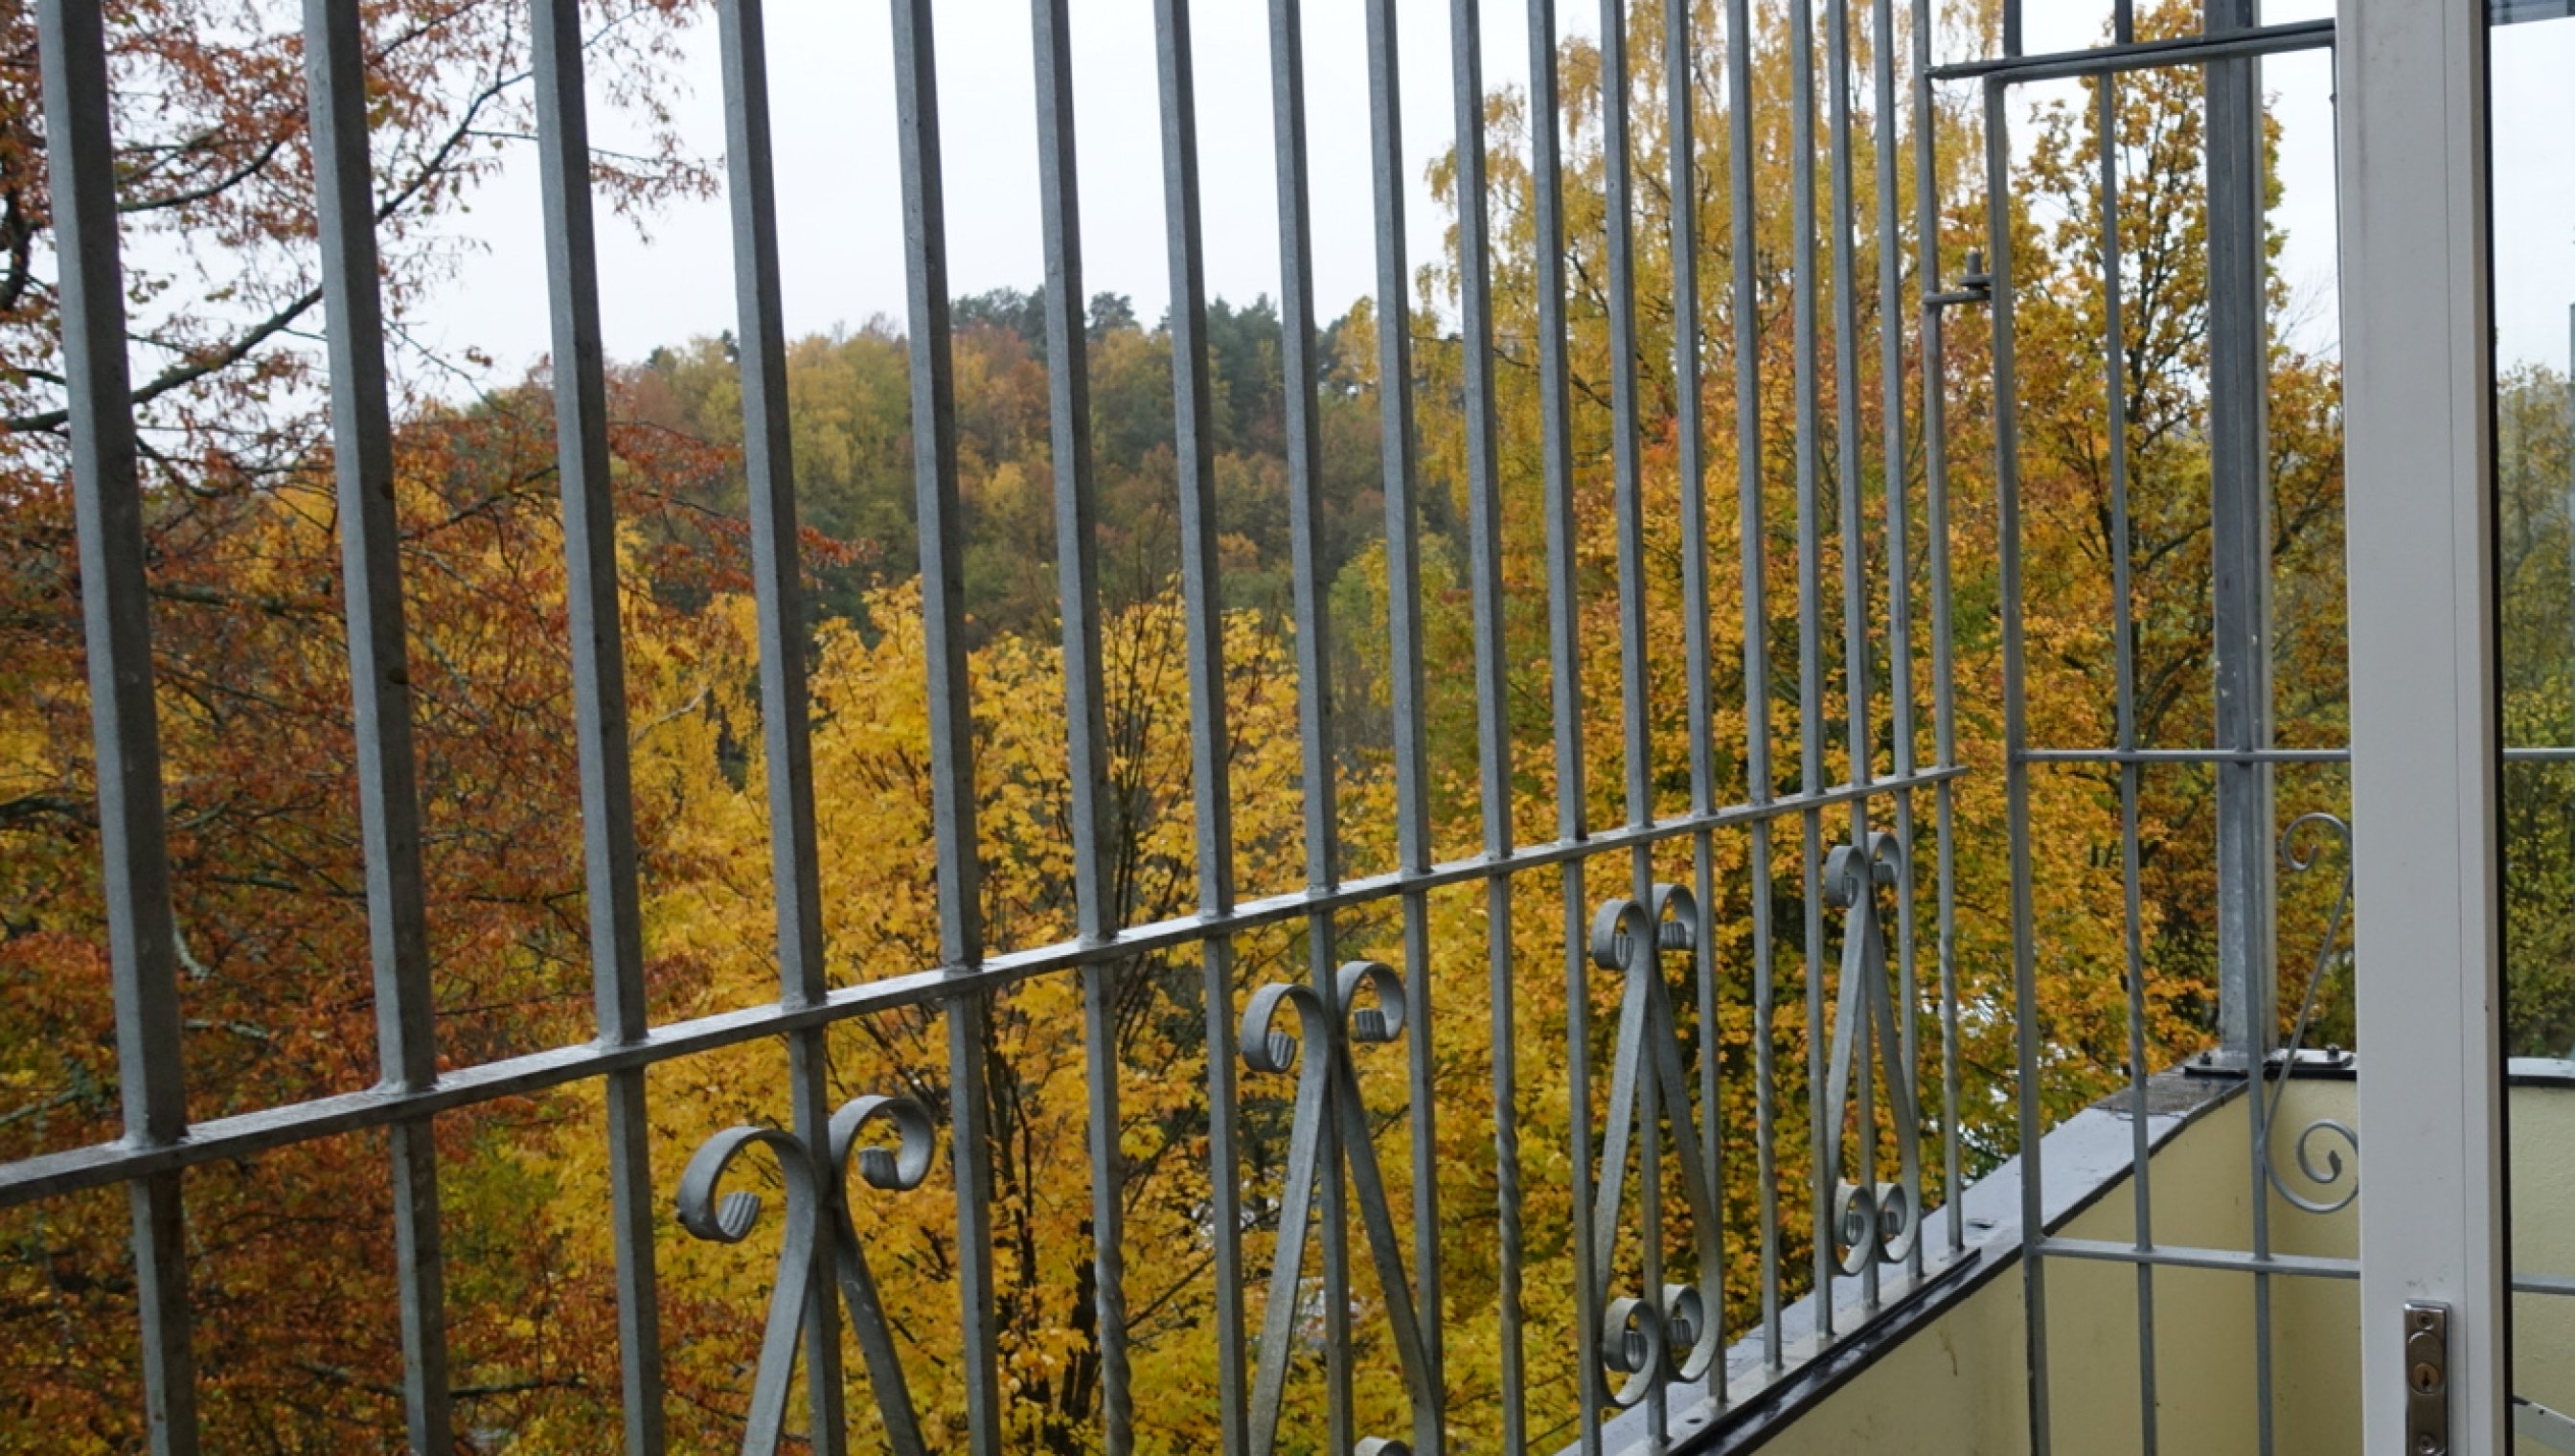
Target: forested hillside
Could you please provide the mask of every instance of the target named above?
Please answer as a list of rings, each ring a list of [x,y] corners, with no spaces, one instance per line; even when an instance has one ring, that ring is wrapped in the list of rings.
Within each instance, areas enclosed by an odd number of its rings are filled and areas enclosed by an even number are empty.
[[[147,399],[155,651],[193,1113],[205,1117],[363,1087],[377,1079],[330,444],[310,359],[267,342],[307,316],[178,356],[208,365]],[[1801,440],[1785,36],[1757,44],[1753,154],[1729,156],[1720,87],[1699,87],[1703,480],[1683,480],[1668,243],[1671,199],[1647,188],[1634,218],[1649,659],[1642,703],[1622,691],[1596,49],[1564,52],[1576,601],[1587,776],[1569,786],[1595,826],[1624,814],[1624,711],[1641,713],[1656,810],[1690,802],[1684,553],[1707,563],[1720,802],[1799,788],[1801,734],[1820,738],[1827,783],[1847,777],[1838,605],[1826,614],[1820,722],[1801,722],[1796,594],[1800,454],[1833,480],[1840,403],[1828,352]],[[2101,747],[2115,738],[2112,622],[2134,611],[2141,741],[2205,742],[2211,720],[2204,208],[2195,75],[2147,75],[2118,96],[2133,605],[2113,593],[2094,110],[2045,108],[2011,206],[2017,260],[2033,740]],[[403,404],[396,445],[441,1059],[450,1067],[595,1035],[550,377]],[[2039,1017],[2052,1117],[2126,1084],[2127,929],[2119,909],[2122,825],[2114,770],[2035,774],[2038,934],[2045,991],[2012,1005],[1989,362],[1981,313],[1953,312],[1945,405],[1950,517],[1927,511],[1910,196],[1893,237],[1864,231],[1815,306],[1850,306],[1876,774],[1898,759],[1885,683],[1910,663],[1908,762],[1933,762],[1931,541],[1956,565],[1958,1123],[1971,1177],[2011,1151],[2011,1030]],[[1239,943],[1234,1006],[1209,1007],[1196,954],[1120,963],[1116,1067],[1091,1066],[1078,985],[1040,977],[1000,998],[980,1073],[994,1107],[995,1246],[1015,1450],[1098,1444],[1100,1350],[1092,1278],[1086,1078],[1114,1075],[1122,1097],[1140,1451],[1216,1446],[1207,1087],[1208,1019],[1305,971],[1302,921]],[[656,1021],[772,1001],[779,993],[744,478],[742,388],[730,336],[678,341],[610,369],[647,976]],[[121,1130],[55,323],[43,290],[0,290],[0,1160],[111,1139]],[[905,325],[879,318],[794,342],[788,357],[829,973],[835,985],[930,969],[940,960]],[[1281,317],[1270,299],[1212,301],[1210,315],[1234,855],[1247,896],[1305,883],[1296,717],[1301,694],[1336,701],[1339,831],[1353,873],[1394,863],[1377,370],[1388,300],[1317,320],[1323,510],[1315,560],[1330,585],[1331,683],[1300,683],[1295,666]],[[384,1141],[328,1138],[190,1175],[190,1251],[208,1449],[328,1452],[399,1444],[400,1355]],[[1040,299],[1008,288],[954,302],[983,895],[997,948],[1074,935],[1047,360]],[[481,1453],[596,1451],[619,1424],[616,1304],[601,1093],[588,1083],[436,1121],[462,1445]],[[1104,294],[1088,302],[1109,690],[1111,920],[1153,921],[1198,909],[1167,324]],[[119,1452],[138,1438],[128,1211],[112,1194],[0,1212],[0,1448]],[[1488,97],[1513,836],[1555,838],[1554,756],[1527,98]],[[1458,1438],[1491,1446],[1498,1278],[1485,924],[1480,885],[1430,895],[1446,1366]],[[1420,447],[1434,848],[1442,858],[1479,846],[1455,241],[1419,265],[1405,326]],[[1682,1036],[1717,1048],[1729,1325],[1758,1316],[1754,1044],[1774,1038],[1782,1149],[1806,1147],[1805,891],[1795,819],[1781,821],[1775,1022],[1756,1025],[1749,839],[1714,834],[1714,1023]],[[2275,703],[2284,744],[2341,742],[2343,580],[2336,366],[2277,329],[2271,355]],[[1533,1429],[1575,1402],[1564,906],[1533,888],[1513,901]],[[240,238],[242,286],[296,299],[300,86],[269,96],[178,66],[171,95],[249,141],[173,151],[181,177],[136,177],[191,226]],[[2138,940],[2146,978],[2148,1061],[2182,1059],[2214,1026],[2213,785],[2205,770],[2159,766],[2142,777]],[[657,1252],[675,1449],[738,1442],[773,1269],[768,1249],[690,1239],[664,1217]],[[935,1449],[963,1430],[953,1213],[944,1163],[922,1189],[852,1198]],[[456,203],[484,152],[438,151],[448,132],[478,138],[521,103],[502,23],[398,0],[443,48],[417,75],[392,60],[379,151],[416,162],[424,218]],[[2508,385],[2508,632],[2568,642],[2565,380],[2527,371]],[[2526,1047],[2575,1038],[2575,872],[2563,792],[2523,799],[2515,822],[2515,1013]],[[647,1079],[661,1194],[707,1136],[788,1115],[783,1047],[765,1043],[658,1064]],[[839,1023],[829,1037],[834,1101],[946,1088],[945,1029],[933,1009]],[[1247,1256],[1258,1288],[1279,1232],[1292,1079],[1245,1074]],[[1768,698],[1746,703],[1734,401],[1750,371]],[[46,235],[32,78],[0,77],[0,226]],[[1979,145],[1962,108],[1935,112],[1940,255],[1984,247]],[[2319,960],[2339,868],[2282,876],[2279,927],[2284,1022]],[[1925,1087],[1938,1087],[1937,941],[1927,792],[1911,845]],[[1410,1178],[1398,1051],[1362,1055],[1388,1181]],[[709,184],[677,142],[603,178],[643,208]],[[641,6],[606,49],[630,101],[685,11]],[[2512,681],[2508,717],[2562,734],[2569,693],[2562,651]],[[1906,370],[1887,419],[1876,353],[1878,249],[1893,249]],[[1403,1399],[1378,1321],[1357,1320],[1357,1393],[1373,1422]],[[2348,807],[2338,768],[2284,769],[2276,818]],[[1783,1267],[1805,1269],[1810,1173],[1782,1156]],[[1343,953],[1400,958],[1391,911],[1353,912],[1337,928]],[[1732,257],[1727,176],[1750,167],[1763,200],[1749,256]],[[116,10],[134,55],[165,55],[183,21]],[[1299,1353],[1290,1424],[1320,1429],[1319,1353]],[[1817,509],[1823,581],[1839,584],[1841,523],[1828,488]],[[2346,980],[2328,979],[2315,1041],[2351,1038]],[[1746,780],[1747,716],[1766,722],[1774,779]],[[1640,41],[1631,91],[1660,104],[1660,50]],[[1596,1063],[1617,1021],[1615,984],[1596,977]],[[1704,490],[1712,525],[1693,541],[1679,527],[1683,492]],[[388,251],[396,288],[423,286],[435,259]],[[2151,32],[2195,23],[2171,0],[2139,20]],[[1735,270],[1750,270],[1757,318],[1732,313]],[[1887,559],[1888,508],[1906,522],[1907,558]],[[1640,175],[1663,172],[1659,129],[1638,146]],[[1887,631],[1901,581],[1913,631]]]

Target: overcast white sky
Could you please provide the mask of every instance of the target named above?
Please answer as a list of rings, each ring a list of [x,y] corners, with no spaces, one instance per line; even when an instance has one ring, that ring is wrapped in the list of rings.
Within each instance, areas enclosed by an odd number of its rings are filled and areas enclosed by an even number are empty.
[[[788,328],[797,334],[904,313],[889,19],[884,4],[833,0],[772,0],[768,9]],[[942,0],[938,36],[953,285],[958,293],[1033,285],[1041,276],[1030,10],[1024,0]],[[2575,296],[2575,191],[2562,141],[2575,133],[2575,21],[2514,26],[2495,48],[2499,325],[2506,359],[2566,360],[2566,307]],[[1086,288],[1128,294],[1148,321],[1167,303],[1152,0],[1075,0],[1073,7]],[[1279,291],[1266,6],[1257,0],[1216,0],[1196,7],[1209,289],[1238,302]],[[1362,0],[1308,0],[1306,50],[1318,308],[1327,316],[1373,288]],[[603,218],[601,265],[607,347],[623,359],[733,324],[731,257],[722,199],[675,207],[654,220],[649,241],[618,220]],[[507,379],[548,351],[536,166],[526,153],[479,196],[457,231],[486,250],[422,316],[425,343],[487,348]],[[2282,221],[2292,240],[2281,267],[2303,307],[2298,342],[2330,350],[2334,335],[2330,62],[2316,51],[2265,62],[2265,86],[2284,128]],[[1398,7],[1411,263],[1434,257],[1442,229],[1421,172],[1452,140],[1445,0],[1405,0]],[[693,144],[713,157],[723,146],[713,28],[699,28],[678,107]],[[2109,0],[2042,0],[2029,6],[2030,50],[2073,49],[2099,39]],[[1526,34],[1519,5],[1487,5],[1483,73],[1487,88],[1525,84]],[[2271,0],[2268,21],[2330,14],[2330,0]],[[1590,7],[1572,0],[1565,33],[1595,34]]]

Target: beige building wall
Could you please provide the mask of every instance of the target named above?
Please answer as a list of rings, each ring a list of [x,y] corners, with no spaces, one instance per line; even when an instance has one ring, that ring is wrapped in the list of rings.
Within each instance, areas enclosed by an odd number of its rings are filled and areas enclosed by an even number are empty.
[[[2003,1456],[2026,1452],[2023,1274],[2016,1266],[1999,1274],[1762,1447],[1781,1456],[1836,1456],[1859,1450]],[[2240,1272],[2158,1268],[2153,1276],[2159,1450],[2167,1453],[2248,1452],[2256,1448],[2255,1280]],[[2054,1448],[2065,1456],[2125,1456],[2142,1451],[2136,1272],[2132,1265],[2054,1258],[2044,1264]],[[2345,1456],[2359,1450],[2357,1282],[2341,1279],[2275,1277],[2270,1280],[2275,1450],[2283,1456]],[[2250,1246],[2253,1173],[2248,1152],[2248,1105],[2241,1096],[2203,1115],[2158,1151],[2149,1168],[2154,1239],[2162,1244],[2241,1249]],[[2522,1271],[2575,1277],[2575,1086],[2516,1087],[2510,1098],[2516,1267]],[[2517,1390],[2560,1411],[2575,1411],[2575,1297],[2524,1294],[2516,1299]],[[2328,1203],[2347,1190],[2356,1159],[2328,1130],[2309,1143],[2321,1171],[2329,1148],[2344,1156],[2344,1182],[2327,1188],[2305,1180],[2296,1167],[2295,1132],[2322,1118],[2352,1125],[2355,1087],[2349,1082],[2305,1078],[2288,1083],[2280,1100],[2275,1158],[2290,1191]],[[2356,1249],[2356,1208],[2312,1215],[2275,1196],[2269,1205],[2272,1246],[2283,1255],[2351,1257]],[[2134,1235],[2133,1192],[2124,1179],[2062,1230],[2068,1237],[2126,1242]]]

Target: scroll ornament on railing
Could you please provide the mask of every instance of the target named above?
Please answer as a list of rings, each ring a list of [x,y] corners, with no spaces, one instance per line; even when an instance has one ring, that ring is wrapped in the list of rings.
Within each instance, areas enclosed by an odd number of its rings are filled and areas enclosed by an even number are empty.
[[[1872,1260],[1898,1263],[1910,1257],[1920,1226],[1918,1117],[1914,1069],[1907,1063],[1888,975],[1886,940],[1877,891],[1898,881],[1902,849],[1892,834],[1871,832],[1865,856],[1850,842],[1832,848],[1824,866],[1823,890],[1827,904],[1844,912],[1843,953],[1825,1100],[1816,1110],[1834,1131],[1830,1144],[1831,1177],[1835,1191],[1833,1239],[1837,1261],[1844,1274],[1861,1274]],[[1867,1078],[1881,1072],[1899,1154],[1898,1180],[1864,1185],[1847,1178],[1840,1130],[1851,1123],[1854,1078]],[[1877,1137],[1875,1125],[1857,1126],[1858,1137]]]
[[[1662,965],[1664,951],[1694,952],[1700,931],[1696,899],[1680,885],[1656,884],[1648,908],[1625,896],[1604,903],[1593,920],[1589,950],[1595,965],[1624,977],[1608,1113],[1595,1194],[1592,1287],[1607,1296],[1632,1141],[1642,1141],[1642,1157],[1658,1159],[1653,1133],[1668,1126],[1689,1211],[1699,1285],[1667,1284],[1653,1294],[1606,1299],[1598,1354],[1605,1368],[1620,1379],[1612,1398],[1622,1407],[1635,1405],[1656,1383],[1701,1380],[1720,1356],[1717,1279],[1722,1275],[1716,1187],[1702,1152],[1678,1030]]]
[[[2312,1022],[2319,990],[2336,958],[2352,895],[2352,829],[2346,821],[2330,812],[2312,811],[2292,820],[2282,834],[2278,852],[2291,873],[2308,873],[2321,862],[2329,845],[2338,847],[2344,868],[2340,888],[2320,942],[2291,1035],[2279,1060],[2280,1065],[2261,1127],[2260,1164],[2273,1188],[2289,1203],[2309,1213],[2330,1214],[2349,1206],[2358,1195],[2358,1135],[2351,1126],[2331,1118],[2318,1118],[2301,1129],[2292,1146],[2299,1172],[2313,1185],[2335,1192],[2324,1198],[2311,1197],[2291,1188],[2269,1155],[2280,1103]],[[2345,1145],[2351,1161],[2347,1166],[2344,1149],[2316,1145],[2319,1138],[2337,1139]]]
[[[776,1157],[783,1181],[786,1227],[742,1448],[746,1456],[772,1456],[780,1447],[794,1366],[817,1298],[835,1281],[865,1360],[889,1444],[896,1456],[926,1456],[927,1449],[881,1300],[848,1212],[847,1180],[854,1158],[860,1177],[874,1189],[901,1191],[919,1186],[928,1172],[936,1143],[933,1122],[924,1107],[907,1097],[860,1096],[844,1105],[829,1122],[822,1180],[809,1145],[793,1132],[741,1125],[712,1136],[688,1162],[676,1198],[680,1222],[698,1238],[738,1244],[753,1230],[764,1202],[759,1194],[740,1190],[717,1196],[729,1168],[750,1148],[763,1145]],[[894,1133],[895,1146],[860,1145],[860,1138],[878,1128]]]
[[[1288,1357],[1296,1345],[1303,1262],[1318,1188],[1328,1168],[1345,1170],[1358,1206],[1411,1405],[1416,1414],[1432,1410],[1420,1321],[1391,1215],[1352,1060],[1353,1045],[1393,1043],[1405,1030],[1403,978],[1382,962],[1355,959],[1338,967],[1329,1006],[1314,986],[1275,981],[1254,994],[1240,1030],[1243,1060],[1254,1072],[1297,1074],[1287,1180],[1264,1323],[1252,1412],[1252,1450],[1265,1456],[1276,1451]],[[1397,1440],[1371,1438],[1354,1443],[1358,1456],[1407,1456],[1409,1447]],[[1277,1024],[1283,1005],[1293,1008],[1302,1036]]]

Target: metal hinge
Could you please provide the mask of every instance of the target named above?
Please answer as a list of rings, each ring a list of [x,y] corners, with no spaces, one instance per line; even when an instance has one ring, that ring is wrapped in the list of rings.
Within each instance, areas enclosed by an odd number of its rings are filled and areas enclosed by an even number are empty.
[[[2434,1302],[2410,1301],[2404,1307],[2405,1366],[2408,1386],[2405,1450],[2412,1456],[2444,1456],[2451,1450],[2448,1393],[2449,1305]]]

